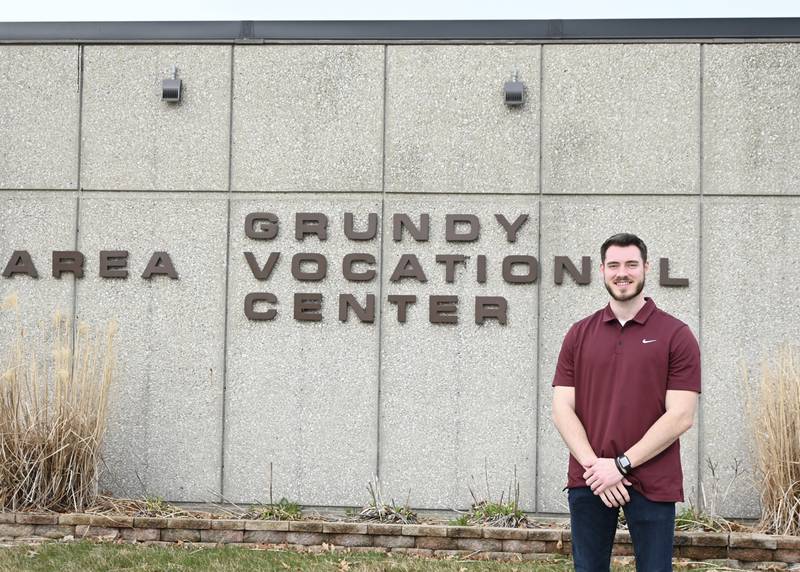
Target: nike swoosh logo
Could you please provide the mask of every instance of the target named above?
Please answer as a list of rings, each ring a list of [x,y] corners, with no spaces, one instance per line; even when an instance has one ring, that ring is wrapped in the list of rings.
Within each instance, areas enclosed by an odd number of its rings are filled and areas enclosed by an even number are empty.
[[[645,344],[647,344],[652,343],[658,341],[655,339],[650,340],[646,339],[642,339],[642,343]]]

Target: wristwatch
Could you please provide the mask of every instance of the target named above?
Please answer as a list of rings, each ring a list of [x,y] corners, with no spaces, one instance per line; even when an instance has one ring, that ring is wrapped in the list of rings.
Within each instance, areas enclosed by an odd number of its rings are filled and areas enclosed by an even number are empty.
[[[627,476],[631,469],[631,463],[625,454],[618,456],[614,459],[617,468],[623,476]]]

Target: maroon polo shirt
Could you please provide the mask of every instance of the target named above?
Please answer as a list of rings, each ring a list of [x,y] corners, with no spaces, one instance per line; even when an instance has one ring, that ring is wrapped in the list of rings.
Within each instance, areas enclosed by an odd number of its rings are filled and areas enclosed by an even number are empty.
[[[639,440],[664,412],[667,390],[687,390],[699,393],[701,388],[700,353],[696,339],[686,324],[657,308],[651,298],[645,298],[646,302],[634,318],[622,326],[608,306],[574,324],[567,333],[563,342],[552,386],[575,386],[575,410],[586,431],[591,446],[597,457],[612,458],[622,454]],[[652,501],[684,501],[679,442],[677,440],[665,450],[640,466],[635,467],[628,478],[636,490]],[[570,454],[567,486],[571,488],[587,486],[582,476],[585,470]]]

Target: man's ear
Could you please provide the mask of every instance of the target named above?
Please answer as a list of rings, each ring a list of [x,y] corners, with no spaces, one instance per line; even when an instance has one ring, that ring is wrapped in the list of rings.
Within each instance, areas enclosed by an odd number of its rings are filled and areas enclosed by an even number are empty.
[[[650,268],[650,265],[649,260],[644,262],[644,269],[645,273],[649,272]]]

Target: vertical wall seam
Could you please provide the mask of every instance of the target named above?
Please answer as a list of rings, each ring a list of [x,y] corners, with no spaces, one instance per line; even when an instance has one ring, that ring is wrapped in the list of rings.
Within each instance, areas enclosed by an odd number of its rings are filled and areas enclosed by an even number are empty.
[[[80,251],[80,210],[82,194],[81,185],[82,129],[83,87],[84,55],[84,47],[82,44],[78,46],[77,87],[78,95],[77,128],[76,194],[75,199],[74,234],[74,250]],[[72,278],[73,289],[72,294],[73,341],[75,336],[77,324],[76,313],[77,315],[77,301],[79,281],[73,273]]]
[[[541,354],[542,350],[541,333],[541,311],[542,281],[541,271],[537,286],[536,356],[537,360],[535,385],[536,405],[536,418],[534,442],[535,449],[534,460],[535,469],[534,474],[534,510],[539,513],[539,470],[541,457],[540,452],[541,406]],[[542,166],[543,130],[542,126],[543,110],[544,55],[545,51],[544,45],[540,44],[539,96],[538,155],[538,177],[537,218],[538,222],[537,253],[537,259],[541,268],[542,252],[542,203],[543,183]]]
[[[377,359],[377,385],[376,408],[376,442],[375,475],[378,480],[381,475],[381,408],[382,390],[382,348],[384,309],[383,283],[384,273],[385,243],[384,239],[385,219],[385,201],[386,197],[385,180],[386,162],[387,86],[388,46],[383,44],[383,90],[381,168],[381,204],[380,227],[380,250],[378,291],[379,309]]]
[[[223,331],[222,382],[222,393],[220,437],[220,461],[219,494],[221,499],[225,500],[224,482],[225,468],[226,428],[227,404],[227,367],[228,345],[228,318],[230,287],[229,277],[230,273],[231,225],[232,162],[233,106],[234,72],[234,56],[235,46],[230,44],[230,62],[229,71],[230,75],[229,92],[229,123],[228,146],[228,170],[226,210],[226,248],[224,298]]]
[[[698,125],[699,139],[698,167],[699,187],[698,214],[698,336],[702,357],[703,339],[703,285],[704,227],[703,223],[704,215],[704,93],[704,44],[699,43],[699,103]],[[697,415],[697,433],[698,445],[697,449],[696,506],[703,508],[701,504],[702,500],[701,492],[703,468],[703,459],[705,455],[704,436],[704,401],[701,396],[700,406]],[[703,370],[701,357],[701,371]]]

